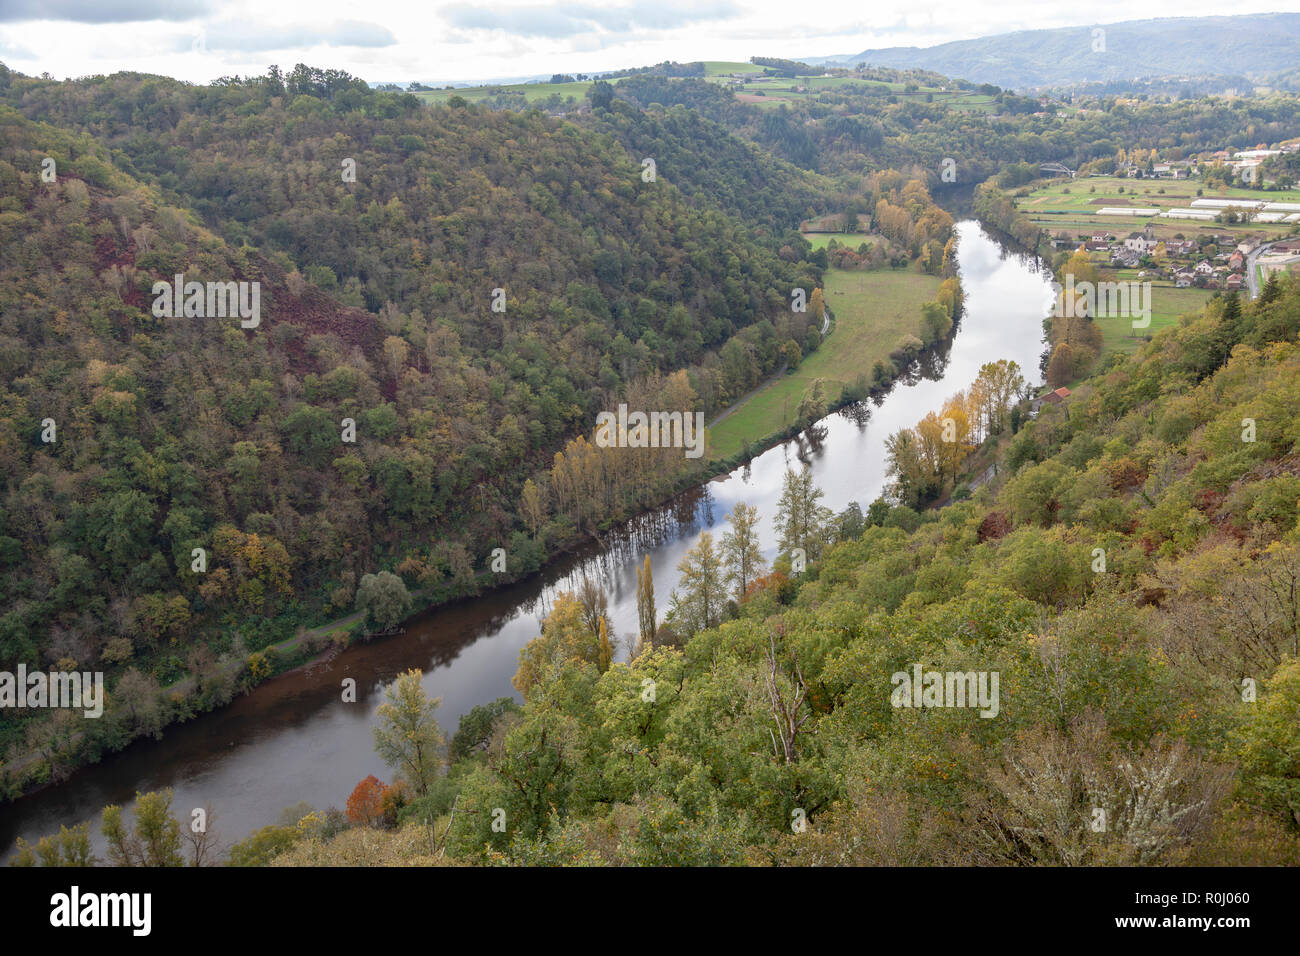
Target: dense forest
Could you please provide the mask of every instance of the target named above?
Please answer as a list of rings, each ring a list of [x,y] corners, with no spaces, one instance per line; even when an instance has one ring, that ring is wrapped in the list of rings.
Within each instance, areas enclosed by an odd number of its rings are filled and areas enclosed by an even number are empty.
[[[921,170],[932,190],[940,186],[943,159],[953,158],[958,182],[976,185],[998,174],[1009,164],[1060,162],[1076,170],[1093,161],[1109,161],[1120,151],[1140,145],[1176,159],[1203,149],[1251,149],[1260,142],[1276,142],[1300,135],[1300,120],[1294,95],[1284,94],[1248,98],[1200,97],[1157,101],[1110,95],[1075,95],[1066,113],[1057,102],[1021,96],[994,88],[995,115],[911,96],[901,96],[883,82],[844,85],[820,91],[801,104],[766,108],[740,101],[731,89],[703,80],[639,76],[618,81],[614,95],[643,107],[684,105],[800,167],[831,176],[849,176],[867,169]],[[877,71],[897,83],[930,82],[953,89],[972,86],[909,71]]]
[[[991,115],[866,86],[834,87],[796,107],[759,108],[700,78],[641,73],[597,84],[574,116],[419,99],[309,66],[196,86],[133,72],[59,83],[0,68],[0,664],[106,671],[110,691],[103,720],[11,713],[0,724],[0,787],[9,798],[206,709],[333,646],[398,625],[414,609],[528,575],[557,553],[726,466],[661,447],[615,455],[594,440],[596,416],[621,404],[713,415],[821,347],[826,269],[905,268],[943,278],[910,353],[863,371],[863,390],[886,387],[919,349],[944,342],[961,316],[940,163],[952,156],[977,216],[1032,250],[1041,236],[1002,191],[1046,161],[1103,167],[1128,148],[1183,154],[1300,136],[1294,97],[1145,102],[1080,96],[1070,113],[995,88]],[[520,659],[514,699],[485,702],[444,733],[414,672],[389,687],[374,741],[392,775],[360,781],[345,810],[299,807],[232,848],[227,863],[769,864],[1300,863],[1296,716],[1300,703],[1300,487],[1294,395],[1300,380],[1300,284],[1273,280],[1254,303],[1221,296],[1129,355],[1101,355],[1088,323],[1052,323],[1052,354],[1087,347],[1061,376],[1089,375],[1066,404],[1028,413],[1019,368],[1000,362],[890,442],[893,485],[881,499],[831,515],[806,471],[787,473],[778,519],[781,556],[767,568],[755,543],[755,513],[738,504],[718,540],[706,534],[682,562],[679,589],[656,600],[648,562],[639,580],[640,641],[625,661],[616,654],[604,596],[591,584],[560,598]],[[112,864],[213,863],[214,845],[184,836],[162,791],[102,814]],[[1001,676],[1000,721],[966,708],[899,707],[890,679],[913,669]],[[156,282],[258,283],[261,322],[158,310]],[[88,863],[84,826],[20,848],[17,863]],[[923,511],[953,490],[970,447],[998,458],[997,479]],[[864,241],[814,248],[798,225],[830,214]],[[306,630],[343,618],[333,636]]]
[[[284,859],[300,864],[422,857],[421,820],[456,811],[444,851],[454,858],[534,863],[1221,864],[1300,863],[1300,775],[1295,764],[1300,702],[1300,471],[1294,396],[1300,384],[1300,283],[1273,284],[1255,304],[1219,298],[1130,357],[1117,356],[1064,406],[1048,406],[1014,435],[1005,457],[1004,481],[935,513],[886,502],[833,517],[816,505],[817,492],[791,473],[778,517],[783,553],[774,570],[740,588],[723,620],[674,647],[648,641],[630,663],[610,663],[600,655],[602,624],[583,594],[558,608],[521,657],[522,710],[490,718],[480,753],[461,759],[395,816],[410,823],[379,846],[306,833]],[[931,670],[1001,674],[1001,719],[985,720],[975,708],[898,708],[889,678],[919,663]],[[746,514],[731,515],[731,542],[712,559],[706,540],[684,562],[682,603],[697,599],[741,568]],[[819,556],[803,574],[791,573],[789,555],[801,543]],[[504,809],[507,832],[493,830],[493,807]],[[419,782],[394,764],[407,788]]]
[[[560,598],[539,636],[520,655],[521,708],[508,698],[474,709],[447,742],[414,671],[388,690],[374,739],[394,778],[361,780],[344,811],[300,807],[233,847],[232,864],[425,864],[1294,865],[1300,862],[1300,663],[1300,435],[1293,404],[1300,381],[1300,282],[1273,282],[1256,303],[1220,298],[1082,384],[1068,405],[1047,406],[1005,445],[1003,480],[939,511],[918,512],[894,498],[832,516],[806,473],[789,472],[777,517],[782,553],[771,570],[753,561],[753,512],[738,504],[719,548],[707,534],[685,558],[667,632],[642,623],[641,644],[629,661],[612,660],[601,595],[590,589]],[[915,669],[999,677],[991,713],[974,706],[901,705],[894,686]],[[167,825],[170,797],[163,791],[140,800],[133,832],[115,807],[103,812],[114,860],[145,862],[140,835]],[[86,862],[91,856],[83,826],[25,848],[18,862]],[[171,863],[194,856],[174,836]],[[790,561],[796,547],[811,559],[802,573]],[[647,571],[637,600],[654,604]],[[1008,407],[993,395],[994,429]],[[995,387],[1006,371],[985,371]]]
[[[551,554],[699,479],[706,464],[658,448],[633,456],[601,455],[589,438],[597,414],[622,402],[711,416],[821,342],[820,278],[827,259],[795,230],[800,219],[852,201],[878,213],[895,254],[939,274],[953,225],[921,184],[896,176],[834,186],[681,109],[647,115],[620,101],[598,109],[588,126],[457,103],[430,109],[403,92],[375,91],[346,73],[300,68],[200,87],[133,73],[62,83],[0,71],[0,231],[7,253],[0,279],[0,453],[5,463],[0,511],[0,656],[9,666],[104,666],[111,689],[108,718],[87,729],[25,713],[2,724],[3,782],[9,795],[229,698],[242,687],[322,651],[331,641],[296,639],[303,626],[362,610],[355,632],[388,628],[411,608],[530,574]],[[262,315],[256,327],[227,318],[167,317],[156,310],[154,283],[257,281]],[[796,289],[814,308],[792,309]]]

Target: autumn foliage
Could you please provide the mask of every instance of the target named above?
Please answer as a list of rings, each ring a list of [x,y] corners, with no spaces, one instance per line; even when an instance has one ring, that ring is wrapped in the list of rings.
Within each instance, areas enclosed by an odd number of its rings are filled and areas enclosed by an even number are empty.
[[[375,826],[383,819],[384,799],[389,787],[373,775],[369,775],[359,782],[346,802],[346,816],[355,825]]]

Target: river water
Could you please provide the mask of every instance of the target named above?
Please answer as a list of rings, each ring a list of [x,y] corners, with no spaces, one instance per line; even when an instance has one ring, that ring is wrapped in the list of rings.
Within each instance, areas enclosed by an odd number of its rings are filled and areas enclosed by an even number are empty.
[[[428,611],[407,622],[404,634],[349,648],[332,661],[270,681],[217,712],[166,729],[163,740],[139,742],[51,788],[0,808],[0,844],[7,859],[18,836],[33,841],[64,826],[93,819],[92,835],[101,860],[105,849],[97,824],[99,811],[110,802],[130,806],[136,792],[173,788],[173,810],[187,826],[191,808],[210,806],[216,812],[211,824],[225,847],[277,819],[283,808],[305,801],[318,808],[342,807],[357,782],[369,774],[389,780],[392,772],[374,754],[371,729],[384,690],[397,674],[414,667],[423,670],[426,691],[442,700],[437,716],[448,736],[471,707],[514,693],[511,683],[521,647],[540,633],[540,624],[557,593],[573,589],[585,574],[596,578],[607,592],[614,633],[628,639],[637,631],[635,572],[645,554],[650,554],[660,615],[665,612],[681,558],[704,530],[722,531],[731,508],[741,500],[759,508],[761,537],[770,561],[777,551],[772,523],[786,468],[800,466],[796,444],[776,446],[743,467],[630,522],[605,542],[552,565],[532,580],[459,604]],[[864,508],[879,495],[885,482],[884,439],[897,429],[911,425],[975,379],[982,364],[1004,358],[1018,361],[1027,380],[1038,382],[1043,320],[1052,302],[1050,278],[1033,260],[1005,250],[972,221],[958,223],[958,263],[965,300],[962,316],[949,348],[929,357],[877,404],[870,401],[827,417],[821,448],[808,454],[816,484],[825,492],[823,503],[838,512],[855,500]],[[342,702],[341,684],[349,676],[357,681],[357,702]]]

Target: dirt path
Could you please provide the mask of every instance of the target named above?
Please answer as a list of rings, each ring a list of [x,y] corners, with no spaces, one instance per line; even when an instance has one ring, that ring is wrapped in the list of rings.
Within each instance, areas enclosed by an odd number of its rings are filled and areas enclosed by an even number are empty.
[[[788,363],[783,363],[781,367],[766,381],[760,384],[739,398],[718,415],[715,419],[706,425],[710,428],[714,427],[740,408],[752,398],[780,381],[788,369]],[[821,332],[823,339],[828,336],[831,326],[832,312],[828,307],[824,314]]]

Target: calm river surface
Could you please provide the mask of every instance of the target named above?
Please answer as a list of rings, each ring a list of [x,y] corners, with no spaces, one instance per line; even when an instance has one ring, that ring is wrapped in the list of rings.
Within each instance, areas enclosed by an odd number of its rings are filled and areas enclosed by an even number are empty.
[[[172,787],[174,811],[186,826],[191,808],[211,805],[223,847],[276,820],[283,808],[305,801],[319,808],[342,807],[356,783],[370,773],[387,780],[392,772],[374,755],[371,730],[384,689],[400,671],[421,668],[427,691],[442,700],[437,717],[448,736],[471,707],[515,692],[510,684],[522,646],[540,633],[540,624],[556,594],[574,588],[585,573],[599,580],[609,596],[611,622],[620,639],[637,631],[635,572],[646,552],[651,556],[660,615],[677,580],[677,564],[703,531],[718,528],[737,501],[757,506],[768,559],[776,554],[772,522],[786,467],[799,467],[793,442],[770,449],[753,462],[629,523],[605,543],[553,565],[531,580],[458,605],[428,611],[407,622],[405,634],[348,649],[331,662],[269,682],[217,712],[168,728],[162,741],[142,741],[72,776],[67,782],[0,808],[0,850],[7,859],[18,836],[31,840],[88,819],[99,857],[105,850],[97,825],[99,811],[108,803],[131,804],[136,792]],[[1049,278],[1034,261],[1006,251],[970,220],[958,224],[958,262],[965,299],[964,312],[950,348],[909,379],[901,379],[879,405],[870,403],[829,416],[825,441],[810,459],[816,484],[826,493],[823,503],[838,512],[855,500],[865,509],[884,487],[884,439],[899,428],[912,425],[950,395],[971,385],[983,363],[1007,357],[1019,363],[1027,380],[1038,382],[1043,320],[1052,302]],[[342,703],[341,680],[356,678],[358,701]]]

